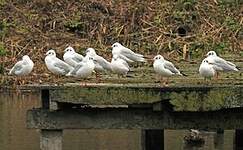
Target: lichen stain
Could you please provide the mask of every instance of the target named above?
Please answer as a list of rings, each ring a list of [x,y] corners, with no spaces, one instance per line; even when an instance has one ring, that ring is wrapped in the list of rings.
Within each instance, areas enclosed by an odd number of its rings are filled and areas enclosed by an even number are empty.
[[[229,108],[240,107],[242,104],[242,99],[240,98],[241,94],[241,91],[233,88],[232,89],[226,88],[213,88],[206,92],[185,91],[181,92],[173,92],[169,93],[169,97],[171,104],[175,106],[175,110],[178,111],[204,111],[217,110],[225,108]]]

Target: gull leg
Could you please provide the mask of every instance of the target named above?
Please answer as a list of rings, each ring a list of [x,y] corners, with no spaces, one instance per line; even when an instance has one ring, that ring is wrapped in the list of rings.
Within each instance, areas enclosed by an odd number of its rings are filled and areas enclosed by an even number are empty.
[[[164,77],[162,76],[160,76],[160,83],[163,83],[164,85]]]
[[[101,77],[100,73],[96,72],[95,73],[97,83],[100,83],[101,79]]]
[[[216,72],[215,77],[216,80],[220,79],[219,78],[219,72]]]
[[[155,83],[160,83],[161,81],[161,77],[163,77],[157,74],[155,76]]]
[[[169,82],[169,78],[167,77],[166,76],[165,84],[163,85],[168,86]]]

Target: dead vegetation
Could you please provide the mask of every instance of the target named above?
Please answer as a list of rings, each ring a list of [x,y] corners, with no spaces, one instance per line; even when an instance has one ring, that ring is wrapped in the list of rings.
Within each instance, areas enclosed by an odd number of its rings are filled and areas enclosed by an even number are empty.
[[[150,0],[146,1],[125,1],[115,0],[117,1],[105,0],[102,1],[94,0],[20,0],[16,1],[12,0],[0,0],[0,39],[0,62],[1,84],[9,84],[12,78],[4,76],[8,72],[8,68],[25,54],[29,54],[35,63],[35,67],[33,73],[33,81],[42,82],[54,82],[53,76],[48,74],[44,64],[44,54],[48,49],[53,48],[57,51],[59,57],[61,57],[64,49],[67,45],[71,45],[81,53],[88,47],[93,47],[97,49],[99,53],[108,58],[110,58],[111,53],[110,48],[111,44],[118,41],[134,50],[149,56],[159,53],[168,55],[176,61],[185,58],[189,55],[194,59],[202,57],[206,51],[215,50],[221,54],[231,52],[242,55],[243,45],[243,3],[239,0],[186,0],[154,1]]]

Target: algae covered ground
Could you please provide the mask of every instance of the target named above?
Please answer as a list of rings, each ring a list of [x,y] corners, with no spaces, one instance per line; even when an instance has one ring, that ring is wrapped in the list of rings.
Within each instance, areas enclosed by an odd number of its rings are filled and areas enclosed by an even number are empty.
[[[147,58],[151,58],[158,53],[163,55],[175,63],[186,72],[190,72],[189,64],[195,64],[196,60],[200,62],[205,53],[210,50],[214,50],[224,57],[231,56],[228,58],[242,66],[243,48],[243,4],[242,0],[189,0],[136,1],[106,0],[101,1],[95,0],[20,0],[16,1],[12,0],[0,0],[0,83],[2,85],[11,85],[16,83],[13,77],[8,77],[7,73],[16,61],[20,59],[23,55],[28,54],[33,60],[35,64],[34,70],[31,74],[23,83],[42,83],[65,82],[76,82],[76,79],[62,77],[58,78],[50,73],[46,68],[44,64],[44,55],[47,50],[51,48],[56,49],[59,59],[63,54],[63,50],[69,45],[74,47],[79,53],[83,53],[86,48],[91,47],[97,49],[98,53],[111,61],[111,44],[117,41],[137,52],[144,54]],[[153,82],[156,80],[152,71],[151,62],[140,66],[132,73],[136,80],[129,79],[123,82]],[[227,74],[222,76],[229,82],[235,78],[241,79],[241,73],[236,74]],[[109,75],[104,75],[105,82],[117,82],[117,78]],[[194,72],[190,75],[192,76],[197,73],[198,63],[193,68]],[[90,81],[95,82],[94,76]],[[150,71],[150,75],[145,74]]]

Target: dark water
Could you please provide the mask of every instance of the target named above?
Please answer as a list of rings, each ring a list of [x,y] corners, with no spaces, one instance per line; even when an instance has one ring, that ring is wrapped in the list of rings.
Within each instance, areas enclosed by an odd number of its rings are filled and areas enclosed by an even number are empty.
[[[25,120],[26,122],[26,111],[34,107],[40,107],[40,95],[36,92],[25,92],[17,93],[9,92],[5,92],[0,94],[0,150],[39,150],[39,130],[30,130],[26,129]],[[133,150],[141,150],[141,134],[140,130],[64,130],[63,149],[66,150]],[[223,136],[218,135],[213,132],[205,132],[205,145],[202,147],[189,147],[184,144],[183,139],[184,135],[189,132],[185,130],[174,131],[176,130],[165,130],[165,140],[164,142],[165,146],[165,150],[229,150],[233,149],[233,143],[234,131],[225,131]]]

